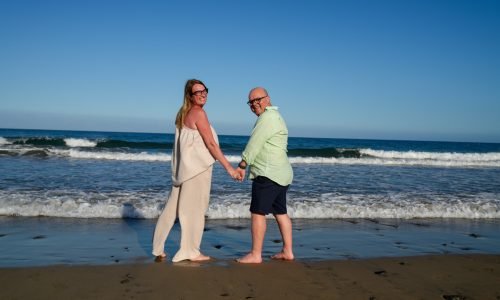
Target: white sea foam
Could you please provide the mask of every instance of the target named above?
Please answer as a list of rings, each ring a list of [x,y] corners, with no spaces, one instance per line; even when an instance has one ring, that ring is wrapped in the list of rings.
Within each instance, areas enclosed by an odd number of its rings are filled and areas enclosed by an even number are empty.
[[[8,140],[3,137],[0,137],[0,145],[6,145],[11,144]]]
[[[433,166],[456,167],[500,167],[500,152],[482,153],[443,153],[421,152],[409,151],[405,152],[376,150],[368,149],[363,149],[359,152],[370,157],[353,158],[317,157],[289,157],[289,161],[293,164],[331,164],[354,165],[388,165]],[[231,155],[227,158],[231,162],[239,162],[242,157]]]
[[[359,152],[367,156],[359,158],[312,157],[289,157],[289,161],[294,164],[365,165],[408,166],[458,167],[500,167],[500,152],[480,153],[447,153],[421,152],[409,151],[405,152],[397,151],[388,151],[367,149],[363,149]],[[138,153],[130,152],[108,151],[91,151],[79,149],[65,149],[22,147],[11,145],[4,145],[0,150],[6,151],[16,152],[22,155],[28,151],[38,150],[45,151],[49,155],[82,159],[105,160],[147,161],[169,162],[171,158],[170,150],[168,153],[158,153],[142,152]],[[228,155],[227,158],[232,163],[236,163],[241,160],[241,156],[237,155]],[[79,140],[71,147],[80,147],[88,142],[89,148],[93,142],[83,140]]]
[[[68,138],[67,137],[64,141],[68,147],[95,147],[97,144],[97,142],[91,141],[87,139]]]
[[[481,162],[500,161],[500,152],[480,153],[467,153],[445,152],[428,152],[406,151],[389,151],[383,150],[361,149],[360,153],[368,155],[374,157],[388,159],[399,159],[422,160],[452,161],[460,161]]]
[[[388,165],[433,166],[456,167],[500,167],[500,152],[480,153],[456,153],[440,152],[442,153],[409,151],[405,152],[365,149],[361,149],[359,153],[367,155],[369,157],[355,158],[316,157],[289,157],[290,163],[301,164],[344,164],[353,165],[357,164],[372,165]]]
[[[317,198],[300,199],[289,197],[289,215],[293,218],[315,219],[322,218],[330,219],[357,218],[400,218],[404,219],[419,218],[456,218],[479,219],[500,218],[500,194],[484,193],[460,198],[450,195],[420,195],[407,193],[388,195],[341,195],[326,193]],[[36,192],[14,192],[0,191],[0,215],[19,216],[38,216],[84,218],[155,218],[159,216],[167,198],[167,193],[142,193],[125,192],[103,193],[88,193],[68,191],[54,191],[42,193]],[[249,194],[231,194],[229,195],[212,195],[207,217],[212,219],[249,218]]]
[[[122,152],[96,151],[95,152],[83,151],[75,149],[64,150],[54,149],[49,150],[58,155],[72,157],[70,158],[105,160],[112,160],[135,161],[155,161],[166,162],[171,160],[171,155],[163,153],[152,153],[142,152],[138,153]]]
[[[424,166],[447,167],[500,167],[500,161],[476,161],[472,160],[468,161],[435,160],[429,159],[402,159],[380,158],[334,158],[312,157],[292,157],[289,159],[292,164],[330,164],[353,165],[376,165],[399,166]]]
[[[233,155],[226,155],[226,159],[227,158],[229,162],[234,163],[239,163],[241,160],[241,156]]]
[[[142,193],[138,194],[124,192],[106,193],[88,193],[68,191],[55,190],[42,193],[36,192],[15,192],[7,193],[0,190],[0,215],[17,216],[39,216],[58,217],[81,218],[155,218],[159,216],[160,210],[160,203],[164,203],[167,196],[166,194],[146,194]]]
[[[301,200],[297,199],[290,203],[290,215],[296,218],[400,218],[404,219],[417,218],[466,218],[470,219],[483,218],[496,218],[500,217],[500,198],[498,194],[484,193],[474,195],[464,198],[458,198],[452,195],[430,195],[410,194],[406,193],[385,195],[336,195],[328,193],[322,195],[319,199],[305,199]]]

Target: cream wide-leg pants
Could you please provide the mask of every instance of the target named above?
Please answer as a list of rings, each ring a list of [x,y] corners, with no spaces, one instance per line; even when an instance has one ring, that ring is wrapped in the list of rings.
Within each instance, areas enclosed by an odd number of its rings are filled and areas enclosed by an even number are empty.
[[[207,170],[184,182],[179,186],[173,186],[165,207],[158,220],[156,226],[153,239],[153,249],[152,254],[156,256],[161,255],[164,251],[165,243],[169,233],[173,226],[176,218],[178,217],[181,229],[181,235],[180,248],[171,261],[176,262],[189,259],[193,259],[200,255],[200,246],[205,224],[205,213],[208,208],[210,194],[212,173],[213,166],[210,166]]]

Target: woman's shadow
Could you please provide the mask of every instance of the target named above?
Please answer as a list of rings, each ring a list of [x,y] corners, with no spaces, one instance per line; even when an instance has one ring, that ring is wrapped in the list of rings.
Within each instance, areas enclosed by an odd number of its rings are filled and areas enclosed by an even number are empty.
[[[155,225],[153,221],[145,218],[142,212],[141,212],[135,207],[133,203],[128,202],[123,204],[122,209],[122,213],[121,213],[123,222],[131,229],[135,232],[137,243],[142,251],[143,253],[140,255],[150,256],[152,249],[152,237]],[[131,247],[125,247],[125,250],[132,251]]]

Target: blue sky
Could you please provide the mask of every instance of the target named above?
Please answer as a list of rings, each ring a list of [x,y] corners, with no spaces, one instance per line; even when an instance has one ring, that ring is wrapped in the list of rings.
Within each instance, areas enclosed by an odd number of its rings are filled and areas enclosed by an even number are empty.
[[[0,1],[0,128],[18,128],[155,132],[173,132],[173,118],[182,102],[184,82],[190,78],[202,79],[210,89],[206,112],[219,134],[249,134],[255,119],[245,103],[250,88],[263,85],[286,119],[291,136],[350,138],[471,141],[500,142],[500,1],[374,1],[106,1],[7,1]]]

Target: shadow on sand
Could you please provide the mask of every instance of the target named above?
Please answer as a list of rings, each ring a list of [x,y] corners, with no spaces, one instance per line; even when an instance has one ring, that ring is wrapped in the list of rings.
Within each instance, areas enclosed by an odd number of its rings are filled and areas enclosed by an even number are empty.
[[[122,219],[125,224],[135,232],[137,243],[142,250],[143,250],[145,255],[150,255],[152,250],[152,239],[154,228],[154,223],[150,220],[145,219],[144,215],[131,203],[128,202],[123,204],[122,211]]]

